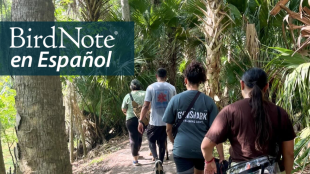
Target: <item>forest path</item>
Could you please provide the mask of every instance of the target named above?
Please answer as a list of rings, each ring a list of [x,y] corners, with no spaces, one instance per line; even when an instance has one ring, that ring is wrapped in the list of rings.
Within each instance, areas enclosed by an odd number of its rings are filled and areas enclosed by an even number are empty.
[[[128,136],[124,136],[118,137],[109,141],[109,143],[105,143],[104,145],[93,150],[88,153],[88,156],[92,156],[94,158],[88,158],[84,160],[80,160],[72,164],[73,170],[73,174],[151,174],[156,173],[153,171],[154,167],[154,163],[152,160],[152,156],[149,155],[150,151],[149,152],[148,142],[146,137],[144,134],[142,145],[140,152],[140,156],[139,162],[143,165],[137,166],[132,166],[132,159],[130,147],[129,140]],[[165,160],[163,165],[165,174],[176,174],[176,169],[175,164],[173,160],[172,149],[172,144],[168,141],[169,160]],[[310,166],[307,166],[303,173],[310,174]],[[224,144],[224,150],[228,155],[228,150],[229,144],[226,149]],[[301,174],[301,172],[297,172],[293,174]]]
[[[140,156],[139,160],[140,166],[132,166],[132,159],[129,141],[128,137],[123,136],[123,141],[113,146],[119,150],[113,153],[105,155],[102,155],[93,159],[89,162],[90,161],[84,163],[80,161],[73,163],[73,174],[100,174],[104,173],[109,174],[150,174],[154,173],[153,168],[154,170],[154,163],[152,160],[152,156],[149,155],[150,151],[148,146],[148,142],[146,136],[143,136],[143,140],[140,152]],[[168,141],[169,160],[166,160],[166,155],[163,165],[164,170],[165,174],[176,174],[176,168],[173,160],[172,149],[172,144]]]

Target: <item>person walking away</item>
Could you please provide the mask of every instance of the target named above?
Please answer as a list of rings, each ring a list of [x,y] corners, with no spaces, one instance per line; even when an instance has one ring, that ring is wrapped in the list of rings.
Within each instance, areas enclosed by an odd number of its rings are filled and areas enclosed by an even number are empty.
[[[204,166],[204,158],[200,146],[204,137],[218,113],[217,107],[213,100],[208,96],[202,93],[198,90],[200,84],[204,84],[206,80],[206,73],[204,67],[199,62],[192,62],[187,67],[184,73],[184,80],[187,90],[179,94],[172,98],[168,105],[162,120],[166,123],[167,128],[166,128],[168,137],[173,144],[173,154],[178,174],[203,174]],[[190,109],[187,115],[178,128],[175,140],[172,134],[172,130],[173,124],[180,121],[188,109]],[[221,161],[224,161],[223,144],[218,144],[217,148]],[[192,107],[189,105],[196,98]]]
[[[215,165],[212,154],[212,150],[215,145],[223,142],[229,139],[231,144],[230,153],[232,164],[243,164],[240,162],[247,162],[246,169],[251,168],[250,162],[258,160],[262,156],[268,156],[268,161],[270,156],[274,157],[280,154],[283,158],[283,162],[286,174],[290,174],[292,170],[294,158],[294,141],[295,135],[292,124],[286,111],[278,106],[266,100],[264,96],[268,88],[268,82],[267,75],[262,69],[256,68],[252,68],[244,73],[240,82],[243,99],[225,107],[219,114],[214,121],[211,127],[205,137],[201,145],[202,152],[206,161],[205,174],[212,174],[216,172]],[[281,151],[277,150],[277,145],[280,146]],[[263,172],[266,173],[265,169]]]
[[[167,71],[163,68],[158,68],[156,76],[157,82],[152,84],[147,88],[143,107],[141,112],[140,119],[141,120],[145,115],[150,104],[151,104],[151,115],[149,125],[147,129],[147,136],[149,143],[149,147],[155,160],[155,173],[161,174],[163,173],[163,169],[162,165],[165,153],[165,142],[167,139],[166,128],[166,124],[162,120],[165,110],[169,102],[174,95],[176,95],[176,90],[174,86],[166,82],[167,78]],[[140,120],[139,124],[139,132],[142,134],[145,128],[142,123]],[[159,159],[157,153],[156,146],[156,142],[159,149]]]
[[[128,130],[131,148],[131,152],[133,157],[133,165],[138,166],[139,164],[138,160],[140,147],[141,147],[142,139],[142,134],[138,132],[138,119],[135,115],[133,109],[132,102],[132,99],[133,99],[136,103],[142,106],[144,101],[145,95],[145,91],[141,90],[141,83],[136,79],[135,79],[131,81],[130,86],[131,92],[124,97],[122,105],[122,110],[123,112],[126,116],[126,126]]]

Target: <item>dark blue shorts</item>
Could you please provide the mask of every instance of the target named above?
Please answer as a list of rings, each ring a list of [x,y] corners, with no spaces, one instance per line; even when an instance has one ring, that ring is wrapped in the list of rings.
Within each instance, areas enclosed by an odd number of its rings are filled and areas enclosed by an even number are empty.
[[[173,154],[175,163],[176,164],[177,172],[181,174],[194,173],[194,168],[196,168],[198,170],[204,170],[204,159],[186,158],[179,157]]]

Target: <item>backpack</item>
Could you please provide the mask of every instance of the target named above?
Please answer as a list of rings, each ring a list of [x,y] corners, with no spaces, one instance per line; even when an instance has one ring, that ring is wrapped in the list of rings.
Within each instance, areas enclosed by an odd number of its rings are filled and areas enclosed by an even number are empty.
[[[142,105],[140,105],[136,102],[134,100],[131,93],[129,93],[130,97],[132,102],[133,112],[138,119],[139,121],[140,119],[140,114],[142,110]],[[141,123],[145,126],[143,127],[147,127],[149,123],[150,117],[150,112],[151,114],[150,110],[148,110],[145,117],[141,120]]]

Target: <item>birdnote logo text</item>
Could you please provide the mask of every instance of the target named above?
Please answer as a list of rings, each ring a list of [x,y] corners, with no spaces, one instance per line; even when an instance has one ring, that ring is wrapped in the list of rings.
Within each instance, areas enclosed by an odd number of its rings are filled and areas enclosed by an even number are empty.
[[[25,32],[22,28],[16,27],[10,27],[11,31],[11,44],[10,48],[18,49],[24,47],[31,49],[41,48],[42,45],[46,48],[57,48],[66,49],[64,42],[64,35],[78,48],[82,47],[85,48],[91,48],[94,46],[97,48],[109,49],[114,47],[115,43],[112,42],[116,39],[111,35],[105,36],[98,34],[93,38],[91,35],[86,35],[81,38],[80,34],[83,27],[75,27],[77,35],[77,39],[74,39],[63,27],[57,27],[60,31],[60,45],[56,47],[55,36],[55,26],[51,27],[52,34],[47,36],[37,35],[33,36],[29,33],[33,30],[30,28],[28,29],[29,35],[25,36]],[[69,61],[68,56],[60,56],[50,55],[48,51],[42,51],[39,56],[38,67],[47,67],[52,68],[56,67],[56,71],[59,72],[60,68],[63,68],[67,66],[76,67],[90,67],[94,66],[99,68],[105,66],[109,68],[112,54],[112,51],[109,51],[107,56],[100,55],[93,57],[93,51],[86,52],[86,55],[82,56],[81,55],[75,56]],[[29,66],[27,67],[32,67],[32,61],[33,57],[30,55],[25,55],[23,56],[17,55],[12,58],[11,62],[11,66],[15,68]],[[16,40],[20,40],[20,44],[16,44]],[[51,44],[47,44],[47,40],[51,40]],[[90,62],[86,65],[87,61]],[[40,41],[42,43],[39,45]],[[81,60],[83,56],[83,61]],[[114,32],[117,34],[117,31]]]
[[[0,75],[92,75],[134,75],[134,26],[133,22],[0,22],[0,40],[6,42],[0,42]]]

